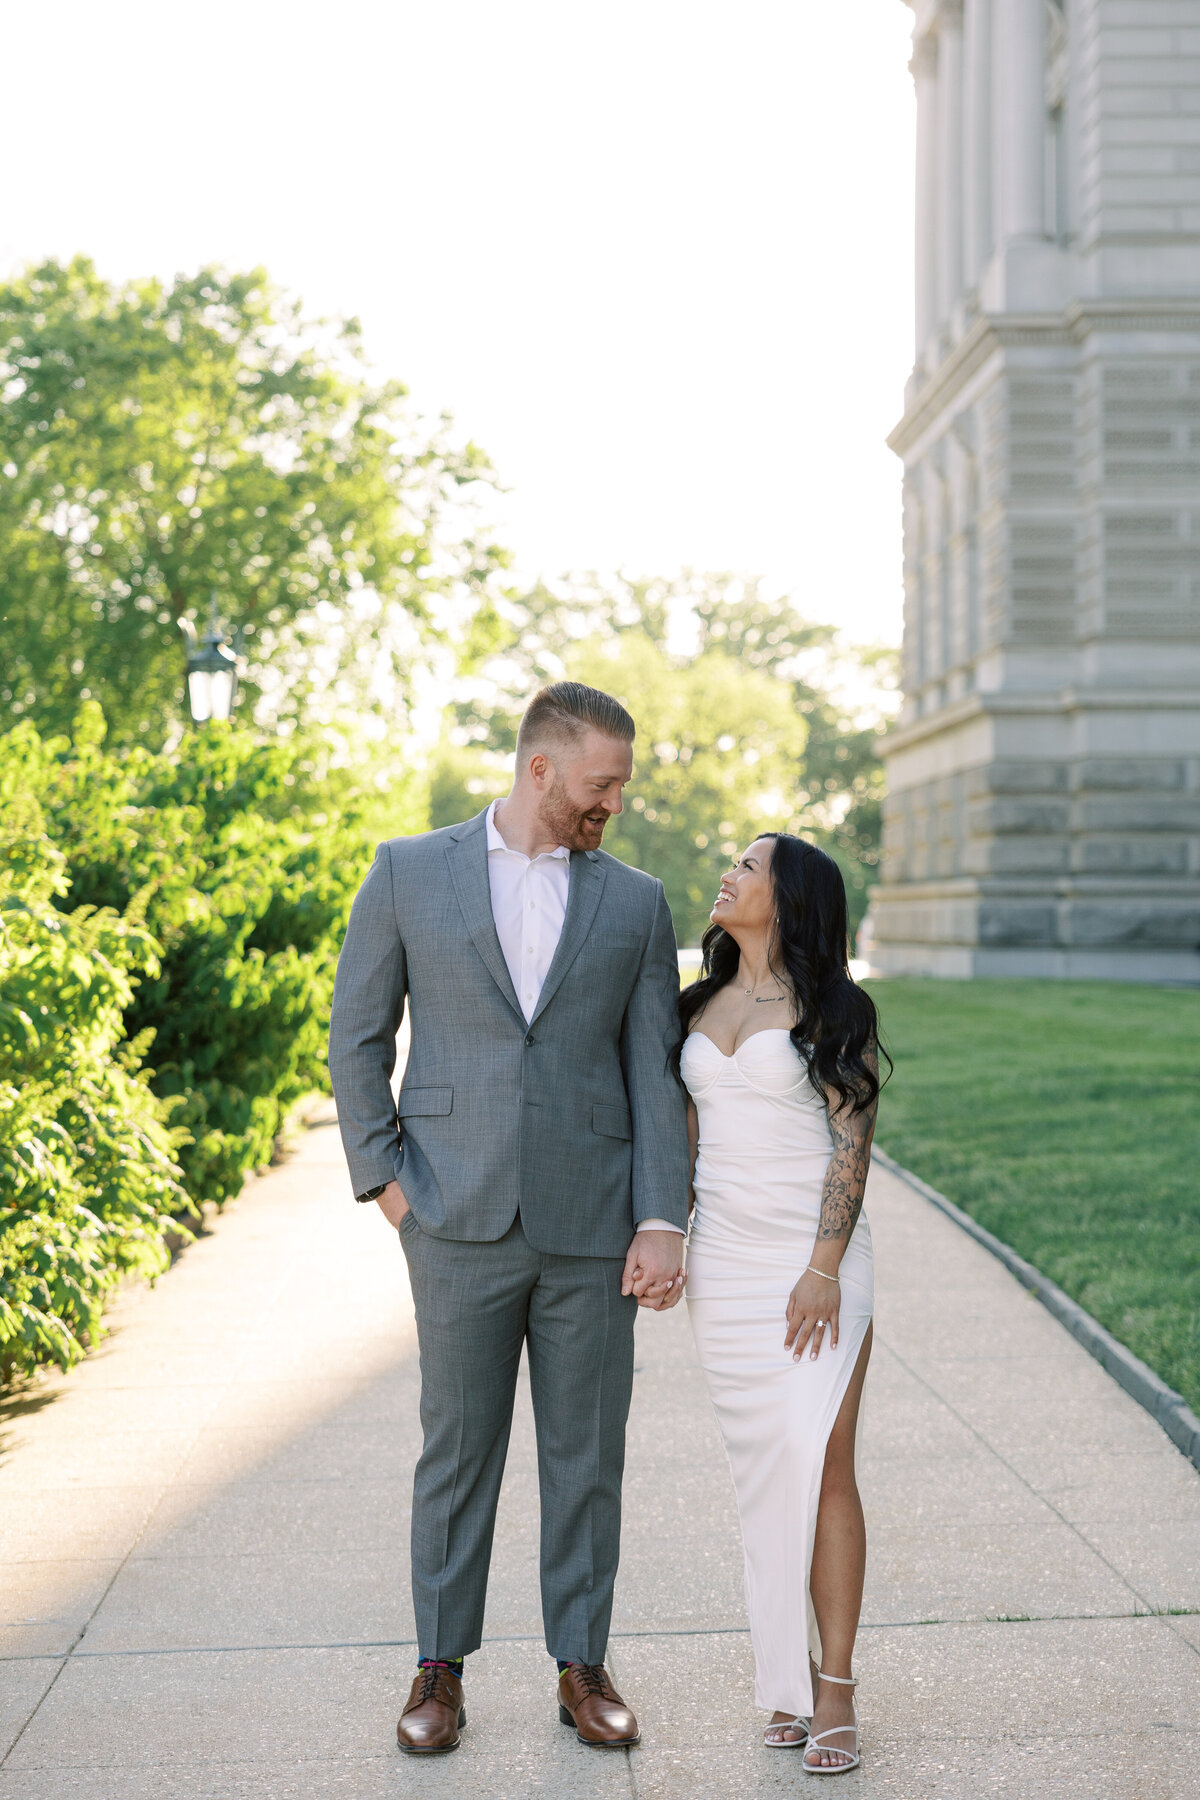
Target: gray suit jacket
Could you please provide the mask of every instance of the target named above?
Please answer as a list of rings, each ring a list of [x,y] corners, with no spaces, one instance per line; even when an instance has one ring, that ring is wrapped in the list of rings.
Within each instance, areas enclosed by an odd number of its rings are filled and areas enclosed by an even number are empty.
[[[516,998],[491,914],[485,817],[484,812],[466,824],[382,844],[354,903],[337,970],[328,1059],[354,1192],[397,1178],[423,1232],[446,1238],[487,1242],[504,1236],[519,1211],[529,1243],[551,1253],[623,1257],[637,1218],[659,1217],[687,1228],[688,1164],[684,1096],[667,1064],[676,1029],[678,977],[675,937],[661,883],[602,852],[572,853],[564,930],[528,1026]],[[406,999],[410,1010],[411,1048],[397,1108],[389,1084]]]

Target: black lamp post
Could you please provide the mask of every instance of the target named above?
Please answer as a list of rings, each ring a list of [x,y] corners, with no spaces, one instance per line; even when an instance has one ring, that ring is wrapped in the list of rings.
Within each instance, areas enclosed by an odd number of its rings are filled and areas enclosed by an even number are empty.
[[[201,724],[213,719],[228,720],[231,716],[236,695],[239,660],[235,650],[231,648],[219,624],[216,594],[211,597],[210,621],[204,637],[199,640],[193,621],[182,617],[177,622],[189,643],[186,668],[189,706],[194,723]]]

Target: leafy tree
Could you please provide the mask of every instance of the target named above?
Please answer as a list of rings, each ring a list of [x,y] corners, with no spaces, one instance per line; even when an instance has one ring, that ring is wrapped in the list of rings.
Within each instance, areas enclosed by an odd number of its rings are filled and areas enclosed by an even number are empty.
[[[689,575],[671,580],[601,582],[593,578],[488,599],[474,617],[450,733],[434,761],[431,810],[435,825],[466,816],[506,789],[520,708],[538,683],[568,674],[609,688],[628,700],[640,726],[630,808],[605,839],[617,853],[665,878],[681,938],[694,942],[702,932],[728,848],[758,829],[787,828],[815,838],[840,862],[847,884],[853,930],[862,916],[877,868],[882,774],[873,744],[881,723],[877,709],[844,690],[870,687],[872,701],[889,678],[890,651],[846,652],[834,628],[801,619],[789,602],[764,596],[759,584],[738,577]]]
[[[699,595],[694,603],[703,645],[720,646],[744,665],[789,683],[796,709],[809,726],[794,828],[816,839],[838,862],[846,882],[852,933],[858,929],[878,873],[882,826],[883,769],[875,745],[887,722],[880,705],[882,694],[895,687],[898,676],[898,654],[889,647],[875,646],[844,651],[835,628],[804,621],[787,600],[768,601],[753,581],[732,592],[719,587]],[[862,688],[872,689],[865,713]],[[860,690],[858,697],[846,692],[848,684]]]
[[[504,556],[474,522],[468,498],[491,471],[475,446],[454,447],[445,421],[429,436],[407,415],[402,386],[368,379],[356,323],[317,328],[273,291],[262,269],[234,276],[209,269],[167,287],[154,280],[111,286],[82,257],[65,266],[49,262],[0,287],[0,378],[6,402],[0,421],[0,624],[6,649],[0,676],[0,714],[31,716],[49,730],[68,730],[81,697],[102,695],[114,741],[162,743],[181,712],[183,653],[176,621],[182,614],[207,616],[210,596],[249,635],[245,706],[276,717],[303,717],[320,690],[325,708],[395,708],[398,689],[435,595],[444,608],[481,592]]]
[[[722,874],[735,854],[761,830],[786,829],[792,820],[796,779],[804,753],[806,725],[793,708],[785,685],[748,669],[720,650],[710,650],[679,664],[648,636],[630,631],[611,641],[586,640],[571,651],[567,675],[619,695],[639,724],[634,777],[627,792],[625,810],[606,831],[606,848],[626,862],[653,872],[664,882],[680,942],[696,943],[705,929]]]

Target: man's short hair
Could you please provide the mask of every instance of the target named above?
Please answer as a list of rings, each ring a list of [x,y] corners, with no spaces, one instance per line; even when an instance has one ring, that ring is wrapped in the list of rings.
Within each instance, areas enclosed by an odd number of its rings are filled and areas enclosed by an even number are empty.
[[[635,723],[628,711],[613,697],[601,691],[577,682],[561,681],[543,687],[535,695],[525,710],[518,733],[517,754],[519,764],[536,750],[573,745],[591,728],[620,741],[633,742],[635,735]]]

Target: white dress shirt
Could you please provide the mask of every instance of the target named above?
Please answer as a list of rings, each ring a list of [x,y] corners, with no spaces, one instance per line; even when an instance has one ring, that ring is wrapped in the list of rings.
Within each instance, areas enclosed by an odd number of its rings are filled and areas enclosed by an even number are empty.
[[[496,802],[491,803],[486,820],[489,882],[492,914],[513,987],[527,1022],[532,1017],[559,941],[565,917],[569,886],[569,851],[563,845],[532,858],[507,846],[495,822]]]
[[[499,941],[519,1004],[528,1023],[534,1013],[562,931],[568,901],[570,854],[564,845],[531,858],[507,845],[494,819],[497,804],[494,800],[485,816],[491,908]],[[640,1230],[670,1230],[682,1235],[678,1228],[659,1218],[637,1222]]]

